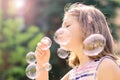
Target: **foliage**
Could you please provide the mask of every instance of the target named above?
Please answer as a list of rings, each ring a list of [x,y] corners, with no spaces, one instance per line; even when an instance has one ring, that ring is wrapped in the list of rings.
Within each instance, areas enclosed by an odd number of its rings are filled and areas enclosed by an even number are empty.
[[[27,65],[25,58],[27,52],[32,51],[30,50],[34,51],[35,49],[36,44],[37,44],[44,35],[41,33],[39,28],[35,26],[29,26],[25,31],[21,31],[21,27],[26,27],[22,24],[24,23],[22,19],[18,18],[9,18],[4,21],[2,26],[0,26],[1,30],[2,29],[0,33],[1,33],[0,50],[0,64],[3,66],[0,66],[0,75],[1,75],[0,79],[3,80],[25,80],[25,69]],[[2,75],[3,74],[5,75]]]

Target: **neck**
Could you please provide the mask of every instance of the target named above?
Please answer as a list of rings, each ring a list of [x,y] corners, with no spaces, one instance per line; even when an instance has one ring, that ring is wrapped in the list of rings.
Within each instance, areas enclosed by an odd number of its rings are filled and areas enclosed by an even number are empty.
[[[74,48],[73,52],[76,54],[80,62],[80,65],[83,65],[91,61],[91,60],[88,56],[83,53],[82,46],[76,46],[78,47]]]

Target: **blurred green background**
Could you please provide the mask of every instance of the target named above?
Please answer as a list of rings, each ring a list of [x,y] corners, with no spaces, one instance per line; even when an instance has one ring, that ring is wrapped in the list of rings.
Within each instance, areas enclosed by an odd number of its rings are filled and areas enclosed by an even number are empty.
[[[49,73],[50,79],[48,80],[61,80],[59,79],[72,68],[68,67],[67,62],[64,60],[60,59],[57,55],[56,51],[59,46],[54,42],[53,37],[54,33],[61,25],[64,12],[64,8],[66,4],[71,3],[80,2],[86,4],[93,5],[100,9],[104,14],[105,15],[114,38],[116,43],[116,53],[118,53],[119,55],[120,49],[120,4],[120,0],[0,0],[0,80],[30,80],[26,77],[25,72],[25,70],[28,64],[27,63],[25,58],[27,53],[31,51],[35,51],[36,44],[40,41],[42,37],[47,36],[51,38],[53,42],[51,49],[51,54],[50,63],[51,63],[53,67],[51,71]]]

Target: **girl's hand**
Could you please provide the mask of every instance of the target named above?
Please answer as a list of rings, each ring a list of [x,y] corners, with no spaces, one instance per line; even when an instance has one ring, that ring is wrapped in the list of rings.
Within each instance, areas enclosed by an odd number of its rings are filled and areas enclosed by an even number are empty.
[[[41,46],[44,44],[39,42],[37,45],[35,52],[36,60],[38,65],[40,66],[48,62],[49,62],[50,56],[50,49],[44,50],[41,49]]]
[[[43,44],[44,43],[40,43],[40,41],[37,45],[35,52],[35,53],[37,64],[38,70],[37,68],[36,75],[36,80],[49,80],[48,71],[44,70],[39,70],[39,68],[43,68],[42,67],[45,63],[49,62],[50,54],[50,50],[49,49],[45,50],[42,50],[41,48]]]

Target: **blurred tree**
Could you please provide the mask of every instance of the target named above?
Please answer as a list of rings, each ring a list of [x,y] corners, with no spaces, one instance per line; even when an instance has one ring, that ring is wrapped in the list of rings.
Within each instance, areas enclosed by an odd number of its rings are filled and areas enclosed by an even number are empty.
[[[27,29],[23,31],[25,32],[21,31],[21,27],[25,25],[22,24],[24,23],[22,19],[18,18],[11,18],[4,20],[3,24],[2,25],[1,27],[0,25],[0,65],[3,65],[1,66],[0,67],[0,80],[23,80],[27,79],[25,73],[25,69],[27,64],[25,59],[26,53],[27,53],[32,50],[34,51],[36,46],[37,42],[41,41],[40,40],[44,35],[41,33],[39,28],[35,26],[31,26],[27,28]]]

